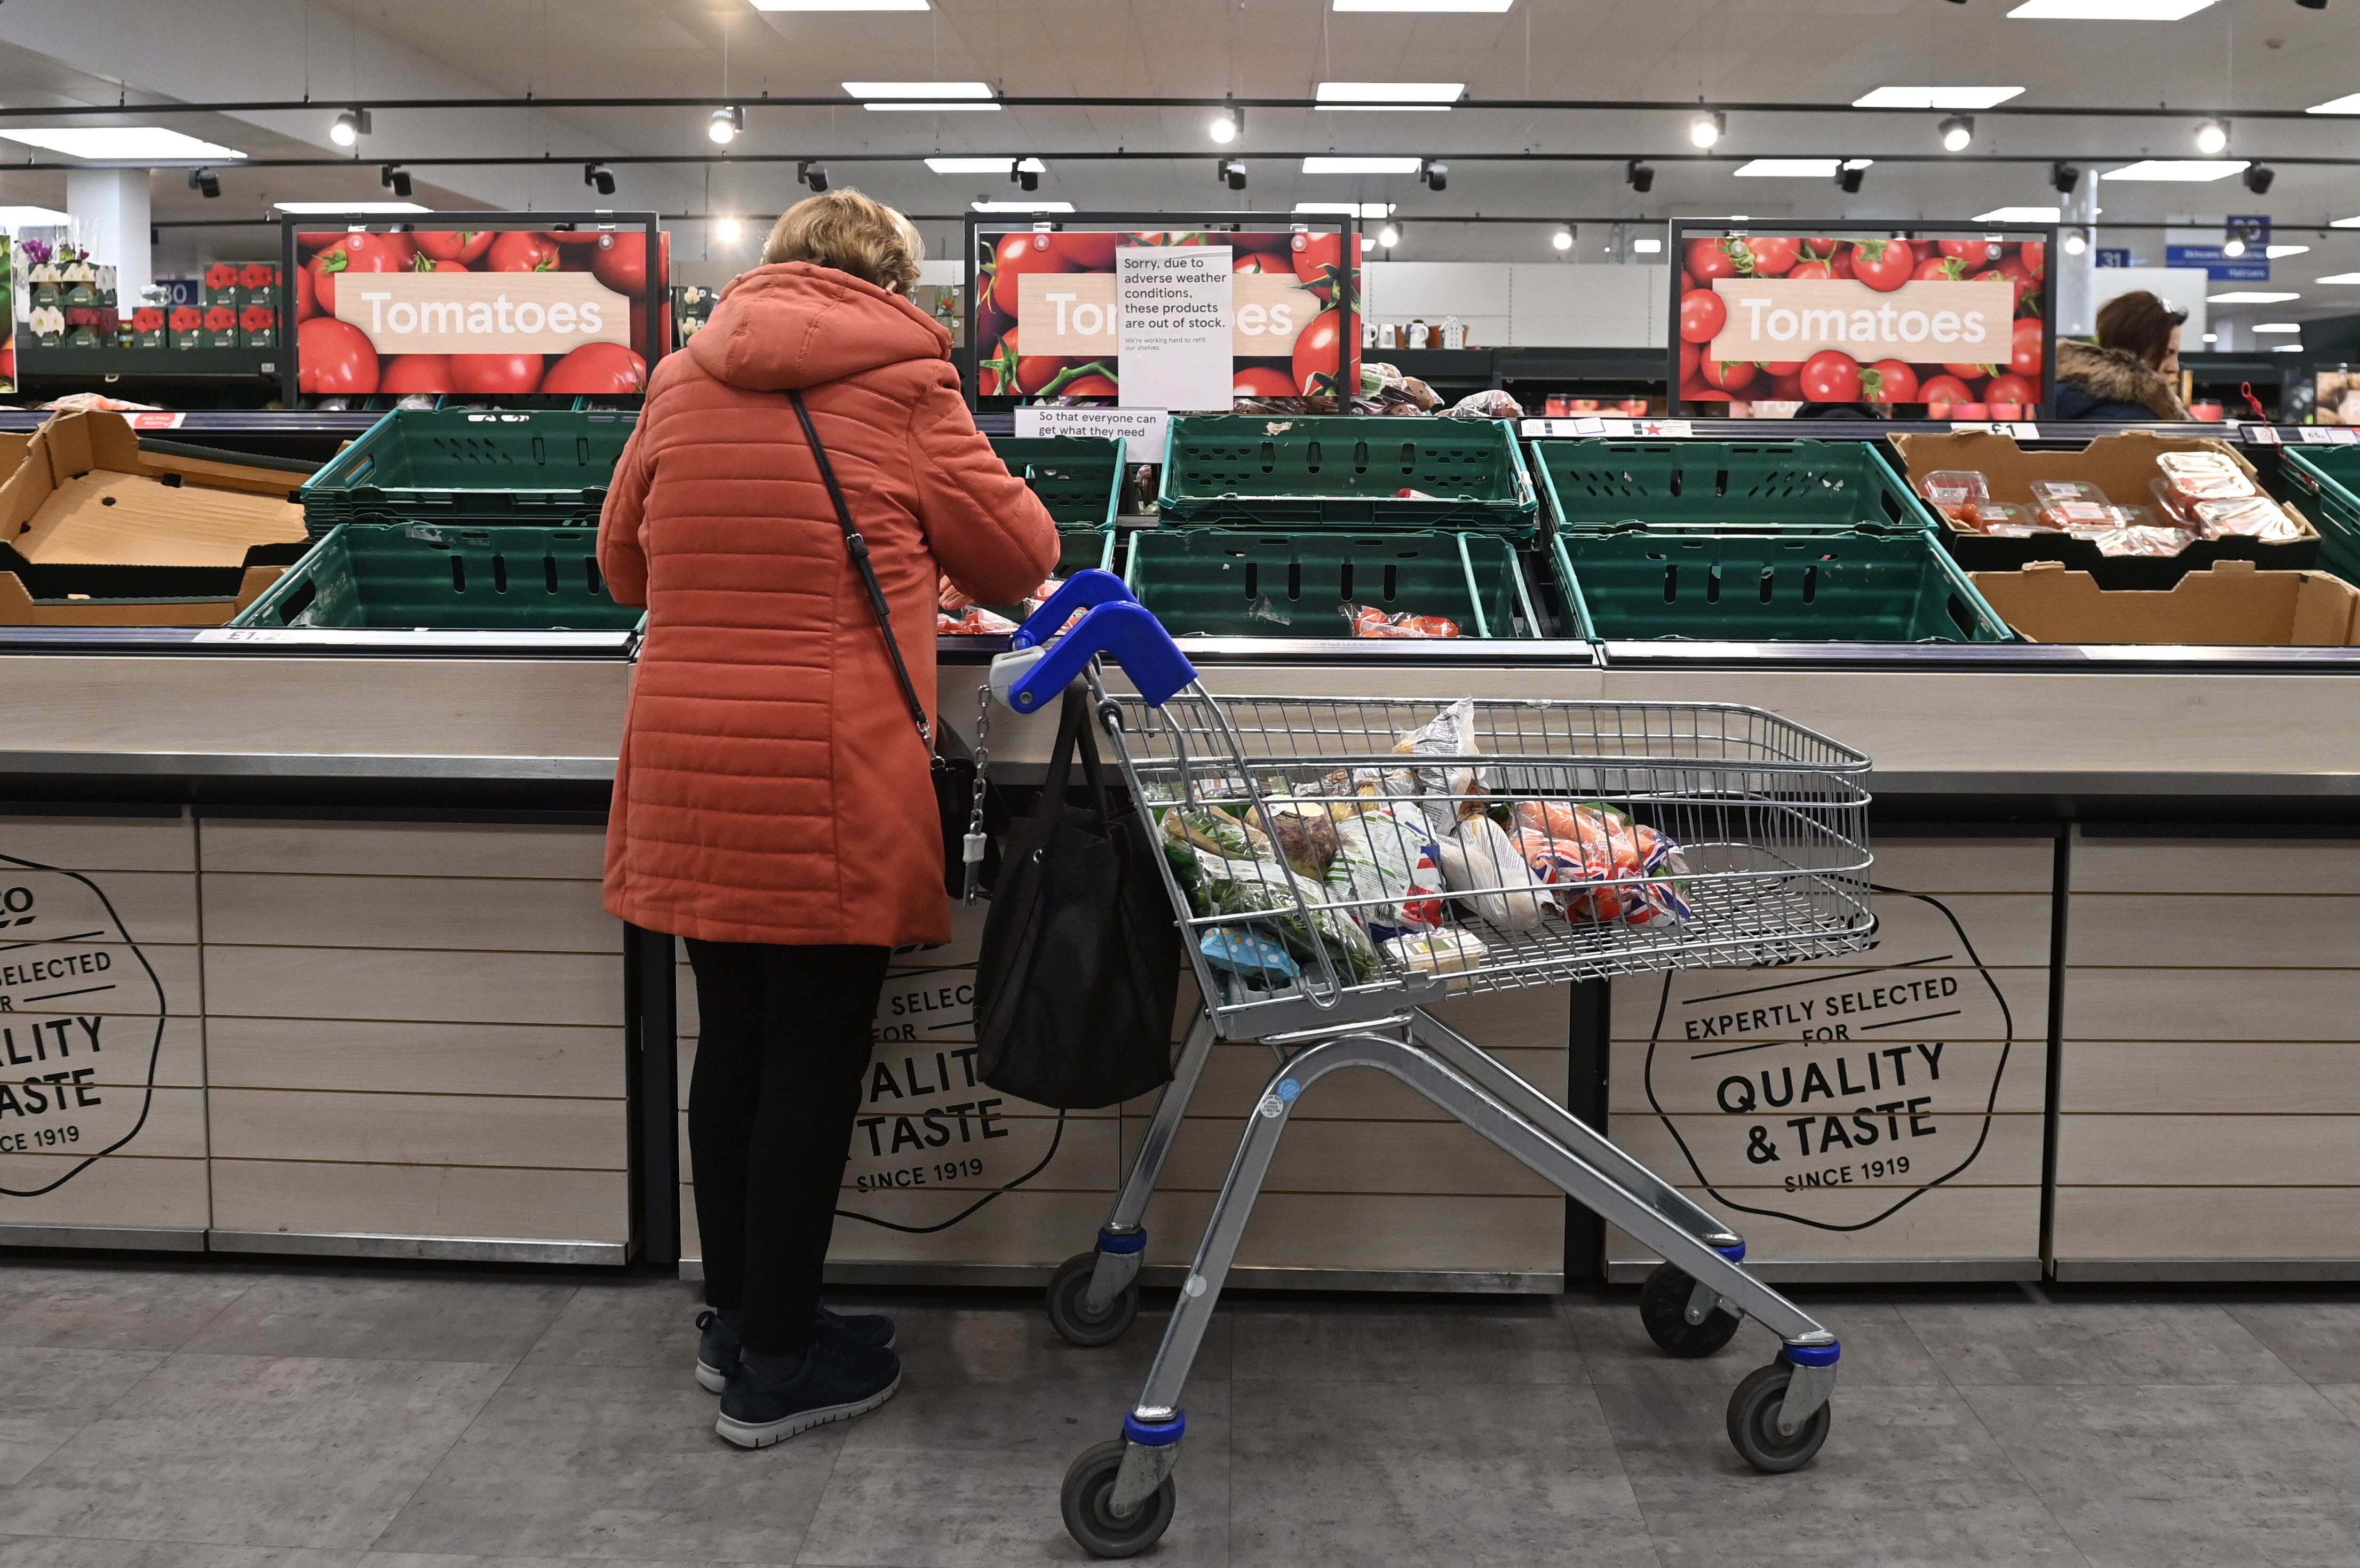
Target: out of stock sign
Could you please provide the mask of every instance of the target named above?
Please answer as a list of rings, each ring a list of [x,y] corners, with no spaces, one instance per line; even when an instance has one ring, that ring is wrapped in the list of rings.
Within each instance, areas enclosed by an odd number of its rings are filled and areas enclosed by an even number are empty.
[[[1723,330],[1710,342],[1708,359],[1733,364],[1797,363],[1828,348],[1840,350],[1863,365],[1886,357],[1910,363],[2008,364],[2016,294],[2009,281],[1914,280],[1884,293],[1852,278],[1809,279],[1726,278],[1712,282],[1727,310]]]
[[[562,355],[588,343],[630,343],[630,301],[599,283],[592,273],[553,270],[539,272],[426,272],[347,273],[334,295],[335,316],[366,332],[380,356],[413,354],[538,354]]]

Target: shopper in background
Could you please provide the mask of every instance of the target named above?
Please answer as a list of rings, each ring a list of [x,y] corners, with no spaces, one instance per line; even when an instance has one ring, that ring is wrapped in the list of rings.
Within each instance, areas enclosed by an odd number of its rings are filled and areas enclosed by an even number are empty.
[[[2098,310],[2096,345],[2060,337],[2056,345],[2055,415],[2066,420],[2186,420],[2191,418],[2176,392],[2181,326],[2188,312],[2171,308],[2151,292],[2136,291],[2116,296]]]
[[[698,1381],[722,1393],[719,1434],[755,1448],[884,1403],[901,1377],[890,1319],[827,1313],[818,1289],[871,1042],[870,1027],[891,949],[950,940],[941,833],[927,755],[789,390],[801,390],[888,597],[893,631],[923,704],[934,713],[938,574],[991,604],[1013,603],[1040,584],[1058,556],[1054,521],[978,433],[960,394],[947,332],[912,302],[923,242],[902,215],[847,189],[808,198],[779,219],[759,267],[732,282],[705,327],[655,369],[644,412],[618,465],[599,528],[598,560],[616,601],[650,609],[614,786],[606,853],[605,907],[627,922],[686,938],[701,1011],[688,1121],[709,1312],[699,1316]]]

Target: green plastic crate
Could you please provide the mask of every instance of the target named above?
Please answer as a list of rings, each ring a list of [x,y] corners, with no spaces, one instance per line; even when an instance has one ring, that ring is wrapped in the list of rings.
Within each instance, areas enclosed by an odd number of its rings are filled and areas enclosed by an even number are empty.
[[[2360,586],[2360,446],[2334,446],[2321,448],[2284,448],[2279,472],[2289,486],[2315,506],[2306,506],[2306,512],[2321,537],[2317,565],[2349,583]]]
[[[1537,637],[1540,628],[1513,548],[1503,539],[1470,532],[1417,531],[1379,535],[1295,534],[1196,528],[1144,531],[1131,539],[1127,582],[1136,598],[1177,638],[1194,635],[1343,638],[1350,634],[1340,607],[1347,602],[1398,612],[1449,616],[1469,637]]]
[[[1744,642],[2005,642],[2014,634],[1926,530],[1870,528],[1708,535],[1690,529],[1633,528],[1559,534],[1550,541],[1552,562],[1568,618],[1592,642],[1676,639]]]
[[[578,528],[356,524],[335,528],[229,625],[236,626],[464,630],[617,630],[638,626],[644,611],[615,604],[595,564],[595,531]]]
[[[299,493],[309,530],[317,537],[342,523],[596,524],[620,452],[636,427],[637,412],[514,411],[455,408],[391,411],[305,483]]]
[[[1120,438],[1054,437],[992,437],[991,444],[1011,474],[1022,479],[1048,509],[1061,531],[1111,529],[1119,509],[1125,459],[1125,442]]]
[[[1533,455],[1558,530],[1583,531],[1636,523],[1666,528],[1705,528],[1723,532],[1794,526],[1819,528],[1857,527],[1935,528],[1932,513],[1870,442],[1804,441],[1644,442],[1581,439],[1535,441]]]
[[[1350,528],[1466,528],[1529,539],[1539,520],[1536,493],[1511,424],[1502,421],[1388,416],[1212,416],[1178,417],[1170,421],[1158,509],[1165,522]],[[1426,493],[1421,498],[1396,495],[1404,487]]]

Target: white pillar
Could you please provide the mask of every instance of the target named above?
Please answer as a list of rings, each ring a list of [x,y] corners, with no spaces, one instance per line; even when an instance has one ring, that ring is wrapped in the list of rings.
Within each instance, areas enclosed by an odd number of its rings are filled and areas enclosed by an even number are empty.
[[[2095,224],[2098,182],[2095,169],[2085,172],[2076,190],[2061,204],[2059,253],[2049,257],[2049,273],[2055,281],[2054,297],[2055,331],[2064,335],[2081,336],[2094,332],[2096,250],[2100,242]],[[2078,229],[2083,234],[2089,245],[2080,256],[2063,253],[2062,239]]]
[[[117,303],[126,310],[135,307],[153,280],[150,238],[149,170],[143,169],[92,169],[69,171],[68,204],[71,238],[90,250],[92,262],[117,268]]]

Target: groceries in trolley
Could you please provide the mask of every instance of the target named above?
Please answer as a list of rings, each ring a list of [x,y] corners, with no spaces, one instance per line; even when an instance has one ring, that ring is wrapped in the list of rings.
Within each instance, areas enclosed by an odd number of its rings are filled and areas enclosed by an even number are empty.
[[[1385,969],[1446,975],[1474,973],[1495,946],[1543,932],[1547,925],[1684,923],[1694,917],[1679,884],[1688,871],[1679,844],[1625,811],[1602,803],[1534,796],[1502,782],[1499,768],[1477,760],[1474,704],[1462,699],[1395,743],[1396,763],[1338,768],[1309,776],[1225,779],[1156,811],[1163,849],[1195,916],[1219,920],[1199,942],[1209,963],[1253,986],[1284,987],[1327,960],[1344,985],[1366,984]]]
[[[937,636],[1006,636],[1015,631],[1020,623],[978,604],[972,596],[945,575],[939,578]],[[1060,578],[1047,578],[1016,606],[1022,615],[1028,617],[1064,585]]]

